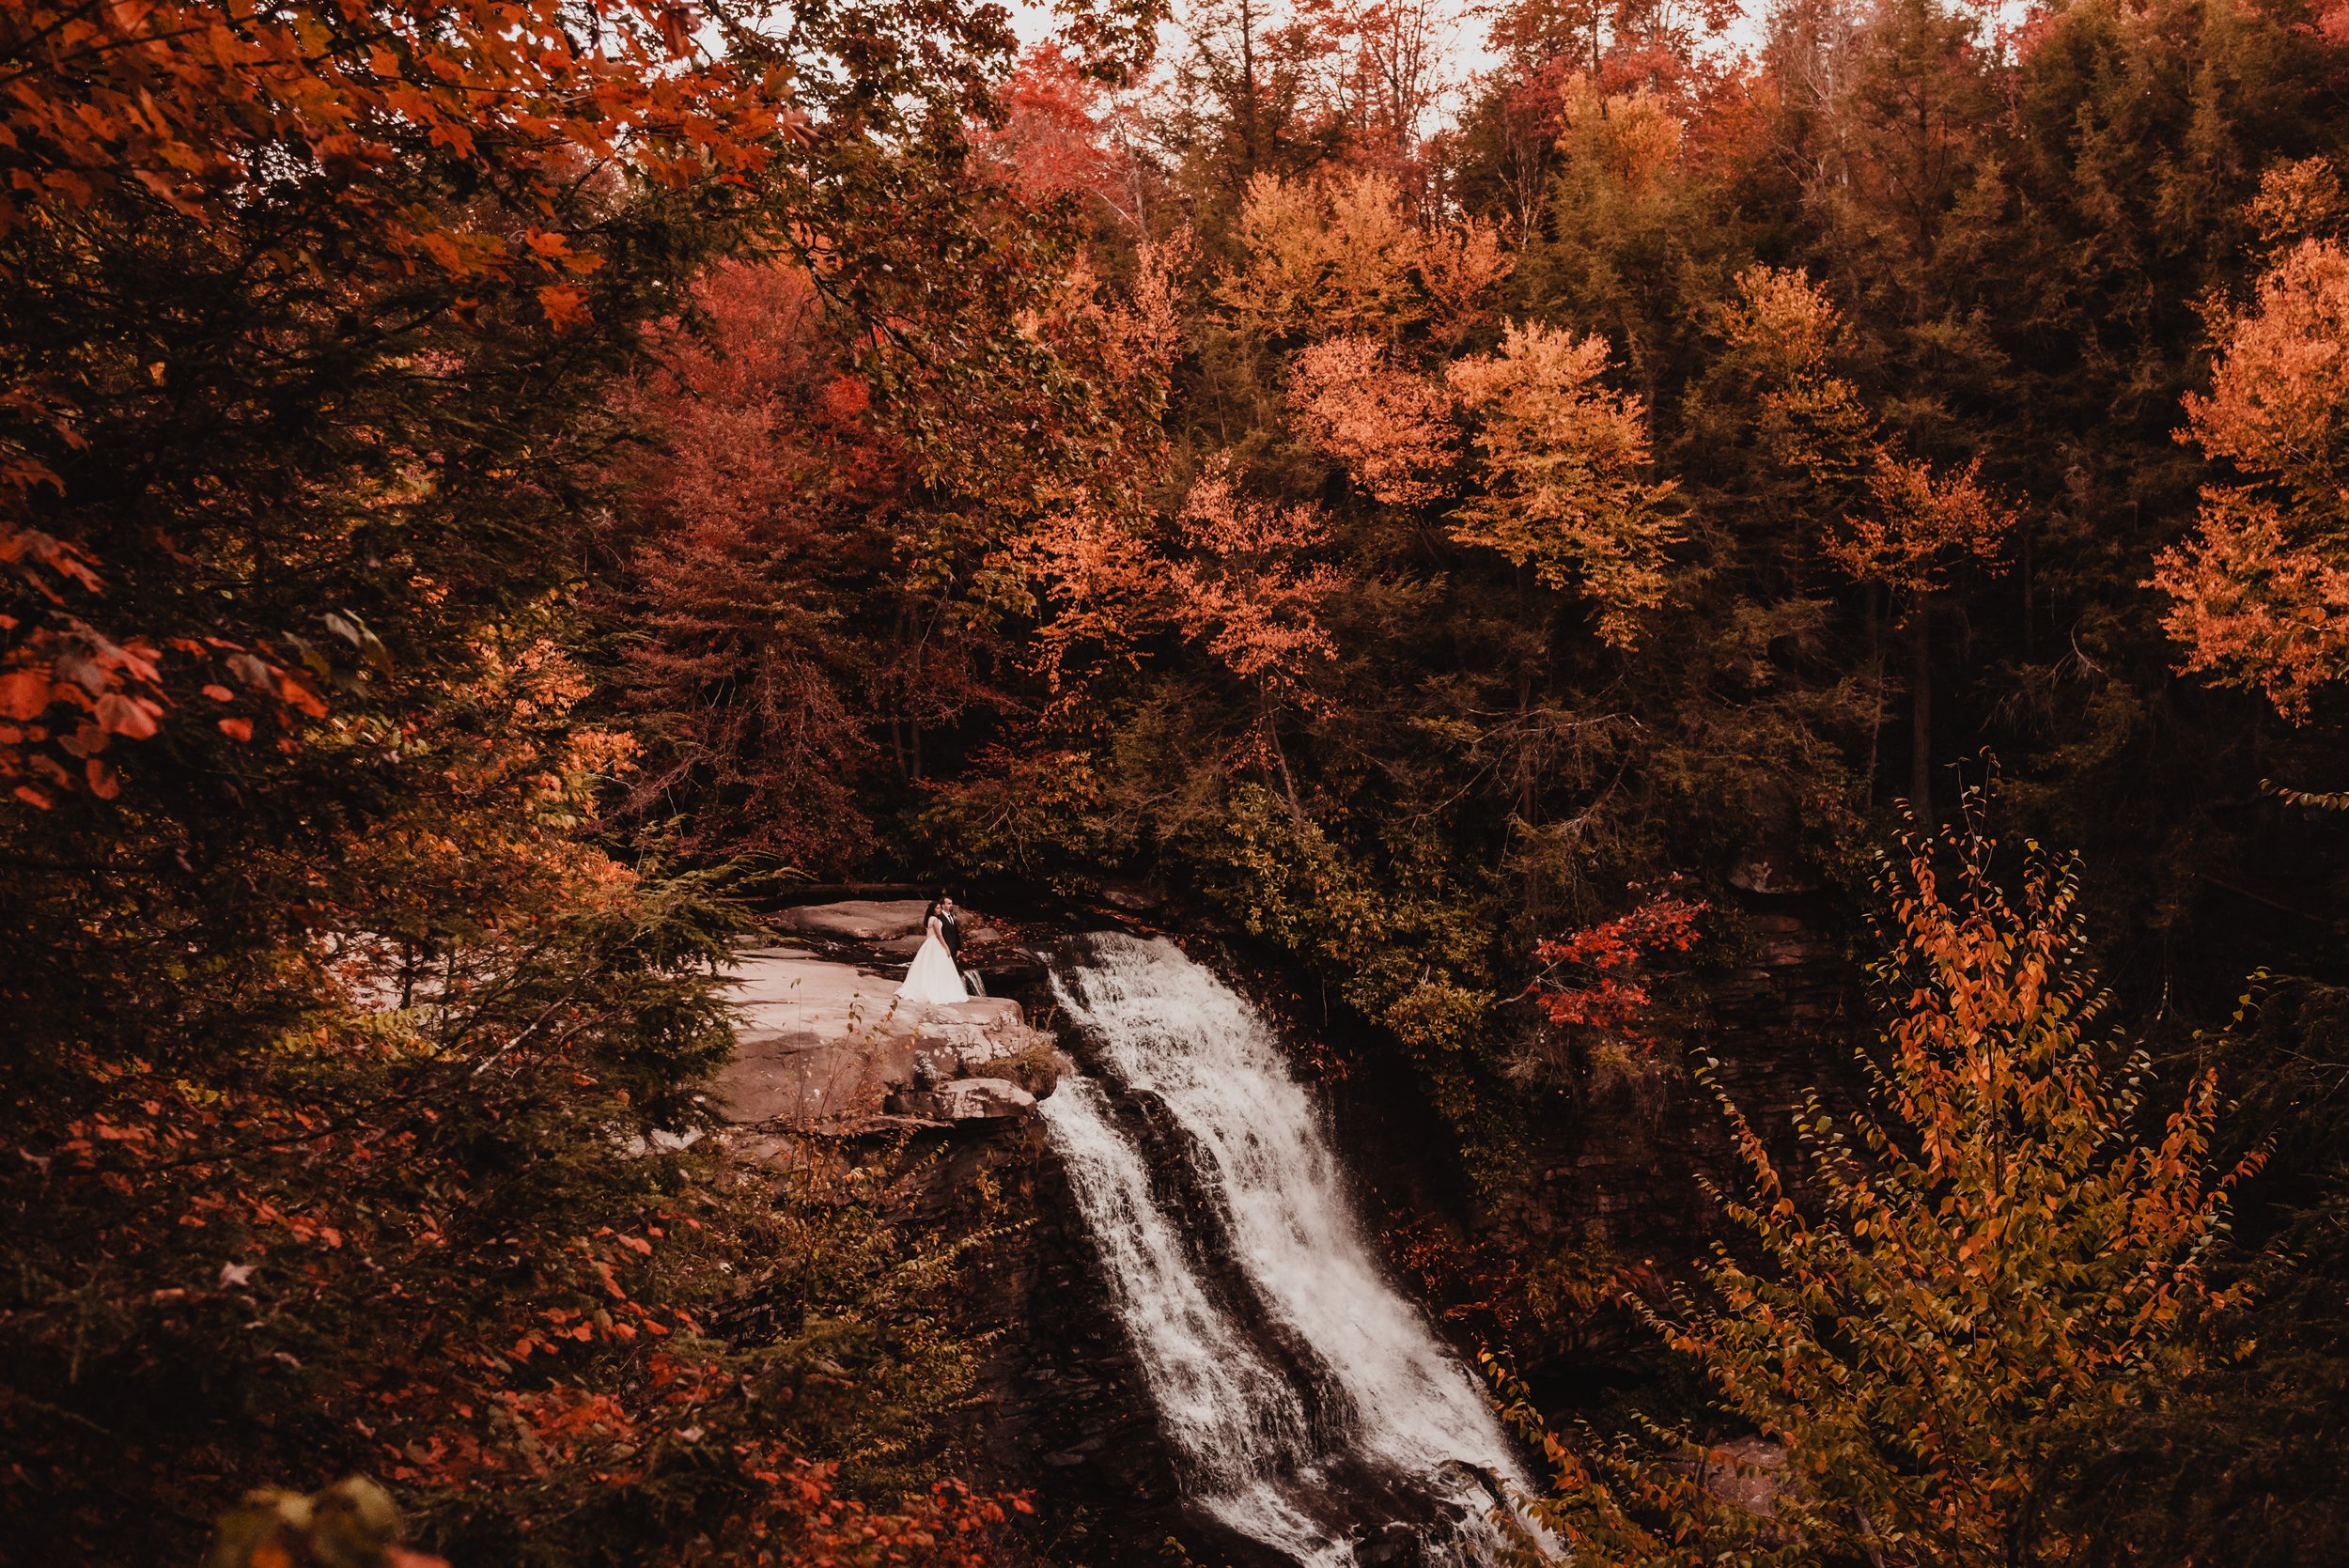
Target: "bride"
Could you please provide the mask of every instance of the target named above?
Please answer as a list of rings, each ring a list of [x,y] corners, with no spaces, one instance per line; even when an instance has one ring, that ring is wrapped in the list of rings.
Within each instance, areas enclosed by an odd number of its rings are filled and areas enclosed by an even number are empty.
[[[903,1000],[928,1004],[950,1004],[969,1000],[958,965],[949,942],[949,934],[956,926],[952,898],[941,895],[925,914],[925,937],[897,995]]]

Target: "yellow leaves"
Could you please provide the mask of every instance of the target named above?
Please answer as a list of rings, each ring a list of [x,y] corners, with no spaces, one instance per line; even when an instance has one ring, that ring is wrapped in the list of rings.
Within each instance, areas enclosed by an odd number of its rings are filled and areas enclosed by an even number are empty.
[[[1883,889],[1896,918],[1879,973],[1903,986],[1875,1087],[1886,1123],[1865,1167],[1852,1167],[1817,1096],[1798,1115],[1828,1215],[1809,1228],[1766,1151],[1732,1115],[1755,1196],[1728,1214],[1751,1232],[1772,1266],[1756,1271],[1728,1247],[1716,1247],[1703,1306],[1683,1296],[1672,1334],[1749,1423],[1784,1437],[1806,1475],[1864,1498],[1873,1539],[2008,1543],[2030,1489],[2030,1456],[2046,1423],[2110,1388],[2114,1369],[2154,1362],[2187,1367],[2201,1352],[2197,1328],[2232,1299],[2201,1278],[2200,1259],[2223,1227],[2224,1177],[2214,1185],[2203,1165],[2218,1102],[2206,1078],[2193,1085],[2155,1146],[2138,1141],[2140,1121],[2107,1083],[2110,1046],[2085,1033],[2096,992],[2081,966],[2077,879],[2041,852],[2001,882],[1988,877],[1993,846],[1969,826],[1910,844],[1910,861]],[[1906,1479],[1868,1490],[1888,1470]],[[1936,855],[1958,873],[1936,878]]]
[[[1421,236],[1417,258],[1419,277],[1435,308],[1434,327],[1440,340],[1453,341],[1483,314],[1479,302],[1486,291],[1507,275],[1514,264],[1502,250],[1499,229],[1480,220],[1470,219],[1460,224],[1438,228]]]
[[[1219,281],[1213,292],[1236,325],[1272,335],[1309,332],[1312,335],[1392,334],[1415,323],[1433,319],[1443,335],[1454,336],[1473,315],[1478,296],[1507,272],[1496,230],[1475,223],[1422,232],[1404,210],[1400,191],[1389,176],[1369,171],[1325,181],[1288,181],[1266,173],[1252,178],[1243,199],[1237,227],[1247,258],[1237,271]]]
[[[2247,213],[2263,241],[2275,244],[2336,233],[2349,218],[2349,196],[2345,196],[2337,172],[2328,159],[2313,157],[2276,164],[2263,173],[2259,194],[2249,205]]]
[[[1588,76],[1579,74],[1564,84],[1560,96],[1564,125],[1557,146],[1568,158],[1595,165],[1614,183],[1634,196],[1649,194],[1665,172],[1677,162],[1684,139],[1682,124],[1667,103],[1643,85],[1632,95],[1603,95]]]
[[[1215,294],[1237,320],[1273,334],[1293,330],[1308,322],[1328,331],[1359,332],[1385,326],[1403,314],[1412,296],[1408,272],[1416,238],[1400,210],[1397,189],[1381,174],[1356,175],[1330,187],[1261,173],[1249,181],[1239,215],[1238,231],[1249,256],[1243,270],[1219,284]]]
[[[1163,241],[1144,242],[1137,248],[1135,277],[1126,291],[1106,312],[1105,362],[1112,374],[1126,380],[1163,381],[1180,347],[1183,329],[1181,311],[1183,278],[1196,253],[1195,241],[1189,227],[1179,227]]]
[[[1463,405],[1481,416],[1475,442],[1485,459],[1486,491],[1455,512],[1449,533],[1455,542],[1497,550],[1516,565],[1531,564],[1546,587],[1578,591],[1596,608],[1598,635],[1611,646],[1627,647],[1637,640],[1639,613],[1662,602],[1665,551],[1678,536],[1678,523],[1663,507],[1676,487],[1643,478],[1650,456],[1642,400],[1607,389],[1598,380],[1610,358],[1605,342],[1529,322],[1510,325],[1500,354],[1455,363],[1448,380]]]
[[[1791,383],[1823,372],[1842,324],[1841,313],[1801,269],[1787,270],[1756,265],[1737,275],[1738,299],[1724,307],[1724,330],[1733,347],[1754,358],[1775,381]]]

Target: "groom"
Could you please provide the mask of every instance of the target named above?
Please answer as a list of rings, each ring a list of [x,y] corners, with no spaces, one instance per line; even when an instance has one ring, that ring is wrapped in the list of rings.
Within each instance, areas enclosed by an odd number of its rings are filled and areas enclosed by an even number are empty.
[[[941,893],[925,912],[925,926],[933,916],[940,924],[942,939],[971,995],[976,997],[987,995],[983,983],[975,971],[964,969],[960,963],[960,950],[963,939],[959,924],[957,908],[950,894]]]

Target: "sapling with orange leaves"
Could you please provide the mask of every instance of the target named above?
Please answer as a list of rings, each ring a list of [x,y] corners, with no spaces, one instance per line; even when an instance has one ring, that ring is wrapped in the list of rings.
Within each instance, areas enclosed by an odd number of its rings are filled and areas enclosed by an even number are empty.
[[[1881,878],[1883,955],[1873,968],[1889,1013],[1881,1045],[1861,1059],[1871,1091],[1864,1108],[1840,1111],[1813,1091],[1795,1119],[1812,1199],[1800,1200],[1760,1128],[1722,1097],[1745,1182],[1719,1201],[1740,1241],[1716,1245],[1694,1287],[1634,1302],[1659,1337],[1703,1370],[1724,1419],[1784,1453],[1767,1520],[1707,1490],[1703,1470],[1722,1456],[1690,1434],[1657,1431],[1660,1443],[1575,1449],[1541,1434],[1562,1485],[1538,1511],[1580,1561],[1626,1564],[1864,1560],[1903,1568],[2086,1561],[2089,1545],[2045,1512],[2063,1423],[2224,1354],[2217,1334],[2242,1292],[2217,1278],[2232,1189],[2259,1161],[2219,1169],[2211,1156],[2223,1108],[2213,1074],[2198,1074],[2166,1112],[2153,1100],[2148,1053],[2116,1037],[2087,954],[2077,863],[2031,845],[2005,875],[1970,815],[1937,838],[1912,837]]]

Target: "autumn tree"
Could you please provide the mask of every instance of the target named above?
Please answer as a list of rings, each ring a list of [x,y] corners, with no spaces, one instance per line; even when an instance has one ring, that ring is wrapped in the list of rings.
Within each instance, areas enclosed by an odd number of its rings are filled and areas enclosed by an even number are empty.
[[[813,1204],[800,1241],[862,1261],[819,1288],[776,1285],[755,1355],[738,1355],[720,1320],[800,1262],[770,1223],[800,1180],[753,1185],[692,1143],[731,1030],[710,982],[743,919],[717,877],[677,871],[658,830],[629,841],[605,808],[677,737],[612,700],[624,629],[603,616],[637,542],[611,530],[637,484],[706,526],[660,635],[716,613],[720,525],[771,514],[777,476],[834,439],[851,474],[872,436],[858,405],[879,389],[904,468],[938,515],[1003,469],[1005,449],[925,422],[938,405],[1050,416],[1050,356],[1014,329],[970,354],[957,335],[1030,252],[932,284],[904,267],[957,223],[1050,247],[1021,210],[969,198],[967,132],[1012,52],[999,11],[875,4],[799,7],[787,31],[757,30],[725,5],[34,7],[0,21],[11,87],[0,145],[0,931],[6,931],[6,1255],[0,1494],[15,1549],[65,1559],[193,1558],[208,1521],[244,1489],[376,1474],[456,1556],[594,1562],[691,1556],[707,1529],[746,1560],[840,1560],[914,1539],[952,1561],[1004,1511],[994,1499],[934,1494],[930,1423],[967,1363],[931,1311],[952,1262],[832,1194]],[[696,312],[755,323],[773,407],[684,354]],[[710,417],[696,446],[647,456],[662,372]],[[823,295],[833,371],[756,282]]]
[[[623,599],[638,622],[622,652],[621,679],[650,749],[629,784],[628,809],[655,819],[683,819],[679,846],[690,853],[754,854],[813,871],[848,865],[870,842],[856,785],[874,755],[876,660],[848,623],[857,606],[835,583],[869,588],[881,574],[872,535],[855,525],[857,508],[877,505],[895,483],[895,462],[869,421],[864,382],[845,371],[845,355],[812,280],[796,268],[727,263],[697,283],[693,300],[706,332],[676,323],[656,345],[653,364],[624,391],[620,408],[659,438],[627,454],[621,473],[631,556]]]
[[[1312,549],[1327,540],[1327,522],[1310,506],[1278,506],[1243,493],[1227,461],[1213,461],[1192,485],[1175,520],[1185,554],[1171,568],[1178,622],[1237,676],[1257,688],[1268,703],[1303,693],[1310,668],[1333,651],[1315,612],[1339,583],[1330,567],[1311,562]]]
[[[1923,820],[1931,817],[1933,611],[1936,597],[1967,564],[1997,567],[2016,518],[1981,485],[1979,458],[1953,469],[1911,457],[1898,436],[1886,433],[1854,384],[1830,368],[1842,315],[1807,275],[1756,267],[1738,277],[1739,300],[1727,313],[1732,346],[1750,361],[1758,383],[1758,413],[1778,455],[1803,470],[1817,489],[1816,504],[1828,509],[1817,546],[1826,559],[1848,578],[1887,594],[1910,634],[1911,809]]]
[[[2194,536],[2160,556],[2153,584],[2173,601],[2165,627],[2188,650],[2185,668],[2262,691],[2286,718],[2305,722],[2312,695],[2338,683],[2349,670],[2349,520],[2341,505],[2342,467],[2349,441],[2349,252],[2327,233],[2306,235],[2307,226],[2330,231],[2339,221],[2340,194],[2328,170],[2295,163],[2272,170],[2263,187],[2264,217],[2280,237],[2300,229],[2262,276],[2247,307],[2219,318],[2210,392],[2187,395],[2182,440],[2232,465],[2247,483],[2205,485]]]
[[[1890,1015],[1867,1109],[1840,1116],[1814,1094],[1796,1118],[1819,1204],[1806,1213],[1758,1129],[1724,1101],[1748,1181],[1722,1207],[1754,1251],[1718,1247],[1693,1290],[1642,1305],[1658,1335],[1701,1368],[1729,1418],[1784,1450],[1767,1519],[1712,1495],[1700,1482],[1707,1446],[1681,1436],[1661,1463],[1623,1448],[1580,1453],[1548,1438],[1562,1490],[1539,1510],[1577,1557],[1619,1563],[1812,1560],[1823,1554],[1916,1565],[2086,1561],[2090,1544],[2048,1517],[2056,1437],[2071,1416],[2116,1401],[2132,1380],[2169,1375],[2222,1353],[2210,1337],[2240,1296],[2214,1277],[2232,1190],[2258,1163],[2213,1167],[2222,1103],[2214,1075],[2199,1073],[2166,1115],[2148,1105],[2149,1057],[2100,1024],[2108,1001],[2086,969],[2077,868],[2034,846],[2007,887],[1994,874],[1992,846],[1969,816],[1936,839],[1913,838],[1882,882],[1884,954],[1874,968]]]
[[[392,558],[436,581],[441,603],[455,611],[470,584],[435,562],[450,544],[441,518],[487,505],[488,453],[444,414],[443,377],[505,378],[513,402],[544,363],[609,353],[611,331],[579,332],[599,311],[620,322],[641,312],[642,269],[617,263],[630,245],[715,216],[788,138],[797,112],[754,47],[719,59],[697,36],[732,25],[731,12],[671,0],[602,0],[449,17],[443,7],[150,7],[127,10],[49,6],[14,12],[0,34],[14,87],[7,116],[0,272],[8,281],[0,435],[0,556],[8,562],[0,777],[37,807],[71,789],[116,790],[107,741],[151,739],[222,762],[257,723],[267,740],[322,715],[325,688],[363,680],[379,644],[429,658],[423,628],[461,624],[404,591]],[[662,193],[623,217],[615,180]],[[370,644],[372,622],[413,617],[393,644]],[[417,431],[414,445],[351,434],[390,426]],[[379,562],[330,586],[326,578],[357,558]],[[185,448],[170,433],[199,422],[204,434]],[[434,473],[463,476],[438,491],[416,481]],[[247,584],[226,598],[204,584],[227,579]]]
[[[1480,415],[1474,441],[1484,461],[1484,491],[1457,507],[1448,525],[1456,542],[1496,550],[1516,566],[1530,566],[1545,587],[1576,592],[1594,606],[1598,634],[1609,644],[1626,647],[1638,639],[1639,615],[1663,599],[1663,555],[1677,532],[1667,503],[1675,486],[1647,477],[1650,456],[1643,406],[1639,398],[1612,392],[1599,380],[1610,360],[1606,343],[1529,322],[1512,324],[1499,354],[1456,362],[1447,370],[1450,383],[1466,407]]]
[[[1383,504],[1405,506],[1423,505],[1444,494],[1443,472],[1451,465],[1453,436],[1447,390],[1394,365],[1378,341],[1365,337],[1339,337],[1301,349],[1293,362],[1290,397],[1299,422],[1315,447],[1343,465],[1365,491]]]

